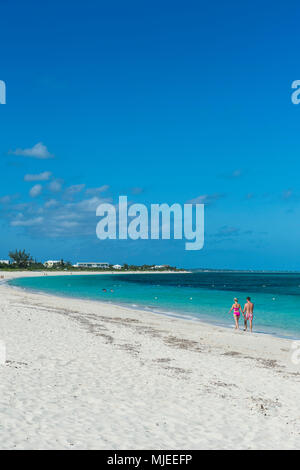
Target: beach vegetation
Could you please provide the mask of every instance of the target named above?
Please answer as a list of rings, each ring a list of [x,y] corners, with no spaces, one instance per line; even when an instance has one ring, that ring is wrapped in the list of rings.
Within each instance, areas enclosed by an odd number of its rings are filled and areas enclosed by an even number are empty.
[[[20,250],[17,249],[9,252],[9,256],[10,260],[0,260],[0,271],[12,271],[16,270],[37,271],[44,271],[45,269],[48,271],[73,271],[79,269],[83,271],[105,272],[109,271],[122,272],[133,271],[137,272],[166,271],[183,271],[183,269],[168,265],[148,265],[150,264],[137,265],[125,263],[122,265],[109,264],[107,268],[97,267],[82,267],[78,268],[69,261],[62,259],[59,261],[44,263],[33,258],[29,252],[24,249]]]
[[[23,269],[23,268],[27,268],[33,261],[33,260],[30,254],[28,253],[23,249],[24,250],[17,250],[9,252],[9,258],[11,259],[12,263],[15,267]]]

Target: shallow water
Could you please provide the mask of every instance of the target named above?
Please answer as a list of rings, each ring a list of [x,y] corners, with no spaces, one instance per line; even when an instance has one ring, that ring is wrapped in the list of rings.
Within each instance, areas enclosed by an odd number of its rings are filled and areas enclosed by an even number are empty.
[[[240,303],[244,304],[246,296],[250,295],[255,305],[255,331],[293,338],[300,339],[300,274],[233,273],[215,272],[199,272],[195,273],[157,274],[125,274],[77,276],[45,276],[30,278],[21,278],[10,281],[11,285],[60,295],[111,302],[168,314],[174,314],[187,318],[195,318],[215,324],[227,326],[232,326],[233,322],[232,316],[228,312],[236,295],[239,299]]]

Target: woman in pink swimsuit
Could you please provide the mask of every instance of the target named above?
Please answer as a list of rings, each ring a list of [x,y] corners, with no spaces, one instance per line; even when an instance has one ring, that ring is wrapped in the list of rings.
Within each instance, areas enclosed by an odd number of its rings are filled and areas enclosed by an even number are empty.
[[[240,315],[242,310],[241,306],[238,302],[238,300],[236,297],[234,300],[234,303],[231,308],[229,312],[230,314],[233,309],[233,314],[235,322],[235,329],[239,329],[239,323]]]

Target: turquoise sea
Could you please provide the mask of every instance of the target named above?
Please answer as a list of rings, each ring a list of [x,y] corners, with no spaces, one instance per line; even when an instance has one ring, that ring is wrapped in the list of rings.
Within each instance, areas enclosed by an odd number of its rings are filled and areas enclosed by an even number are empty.
[[[45,276],[30,278],[22,278],[10,281],[11,285],[32,290],[42,291],[46,293],[115,303],[137,308],[141,308],[154,312],[202,320],[211,323],[230,327],[234,324],[232,317],[228,312],[236,295],[239,299],[240,303],[244,304],[246,296],[250,295],[255,305],[255,314],[254,331],[262,333],[266,333],[291,338],[300,339],[300,274],[251,273],[197,272],[191,273],[159,274],[124,274],[77,276],[68,275],[55,277]]]

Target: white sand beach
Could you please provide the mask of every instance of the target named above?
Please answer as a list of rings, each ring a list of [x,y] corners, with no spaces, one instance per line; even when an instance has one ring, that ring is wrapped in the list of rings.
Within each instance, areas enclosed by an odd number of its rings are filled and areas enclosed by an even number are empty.
[[[97,302],[64,298],[22,291],[2,284],[0,288],[0,340],[5,342],[7,349],[7,362],[0,366],[0,449],[300,449],[300,405],[299,401],[300,369],[291,363],[291,341],[270,336],[239,332],[194,321],[179,319]],[[6,273],[4,277],[35,275],[31,273]]]

